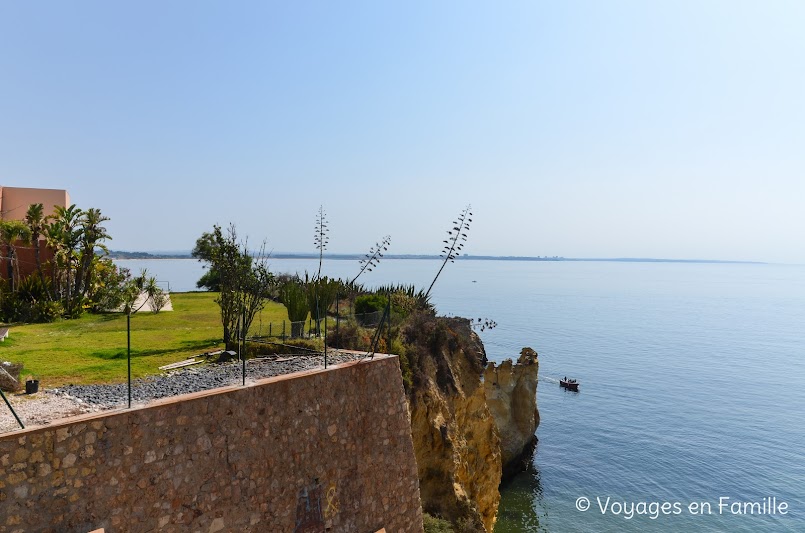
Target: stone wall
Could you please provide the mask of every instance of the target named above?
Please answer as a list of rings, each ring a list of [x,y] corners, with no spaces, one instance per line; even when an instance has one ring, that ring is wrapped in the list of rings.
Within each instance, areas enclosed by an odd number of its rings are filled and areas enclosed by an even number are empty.
[[[82,417],[46,427],[20,431],[0,437],[0,532],[35,531],[155,531],[265,531],[310,532],[329,531],[374,532],[384,528],[388,531],[422,531],[420,499],[409,417],[397,357],[382,357],[370,362],[349,363],[322,370],[271,378],[243,387],[234,387],[179,397],[138,408]]]

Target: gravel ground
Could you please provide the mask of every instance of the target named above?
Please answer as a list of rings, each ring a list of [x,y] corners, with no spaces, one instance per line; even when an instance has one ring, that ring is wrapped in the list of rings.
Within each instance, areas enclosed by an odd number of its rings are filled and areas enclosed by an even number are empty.
[[[26,427],[46,424],[53,420],[69,417],[93,411],[91,406],[77,402],[76,400],[52,393],[48,391],[43,391],[33,395],[10,393],[4,393]],[[0,433],[20,429],[19,425],[5,404],[0,399]]]
[[[6,394],[25,426],[41,425],[57,419],[100,410],[123,407],[127,404],[127,384],[70,385],[41,392],[32,396]],[[184,367],[161,375],[135,380],[132,384],[132,402],[143,405],[151,400],[217,388],[240,383],[242,379],[242,364],[237,361],[227,363]],[[246,381],[324,367],[323,356],[294,355],[290,356],[275,356],[247,361]],[[20,427],[3,403],[0,407],[0,433]],[[338,364],[363,358],[363,354],[343,353],[328,353],[328,364]]]

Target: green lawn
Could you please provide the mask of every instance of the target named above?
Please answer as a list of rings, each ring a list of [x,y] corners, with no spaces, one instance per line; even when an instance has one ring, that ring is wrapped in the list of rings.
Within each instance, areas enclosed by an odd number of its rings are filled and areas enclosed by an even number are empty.
[[[86,314],[80,318],[47,324],[11,325],[9,338],[0,344],[0,360],[24,363],[23,377],[31,374],[40,379],[42,387],[50,388],[69,383],[125,382],[126,378],[126,316],[121,314]],[[158,373],[158,367],[223,347],[219,308],[214,301],[216,293],[172,293],[171,298],[174,311],[157,313],[137,313],[131,318],[132,373],[134,377]],[[268,322],[280,323],[287,318],[287,311],[280,303],[268,302],[264,310],[255,318],[251,334],[257,333],[261,323],[266,327]]]

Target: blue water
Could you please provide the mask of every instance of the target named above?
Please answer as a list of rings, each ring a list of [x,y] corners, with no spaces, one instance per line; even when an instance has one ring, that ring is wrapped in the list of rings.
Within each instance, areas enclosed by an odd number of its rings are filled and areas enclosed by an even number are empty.
[[[541,364],[538,400],[542,421],[537,433],[539,443],[532,468],[504,487],[496,532],[544,531],[805,531],[805,267],[784,265],[463,261],[449,265],[434,289],[433,299],[441,313],[494,319],[499,327],[481,334],[491,361],[516,356],[524,345],[538,350]],[[364,283],[410,282],[426,287],[439,265],[433,260],[385,260]],[[202,271],[196,261],[120,261],[128,267],[147,266],[175,291],[190,290]],[[788,505],[787,515],[732,515],[729,507],[718,508],[722,496],[727,502],[761,502],[769,496]],[[642,503],[668,503],[669,514],[625,516],[619,505]],[[273,271],[313,271],[314,260],[273,260]],[[351,261],[325,261],[325,273],[332,276],[355,275],[358,263]],[[566,374],[581,381],[580,393],[565,392],[556,380]],[[586,513],[575,509],[580,496],[592,501]],[[619,503],[602,514],[597,499]],[[695,502],[706,504],[695,515],[688,506]]]

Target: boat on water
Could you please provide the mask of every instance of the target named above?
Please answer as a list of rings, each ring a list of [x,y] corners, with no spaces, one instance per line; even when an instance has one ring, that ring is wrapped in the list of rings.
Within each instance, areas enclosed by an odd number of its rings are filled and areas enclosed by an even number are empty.
[[[579,383],[575,380],[566,378],[561,380],[560,381],[560,387],[570,390],[578,392]]]

